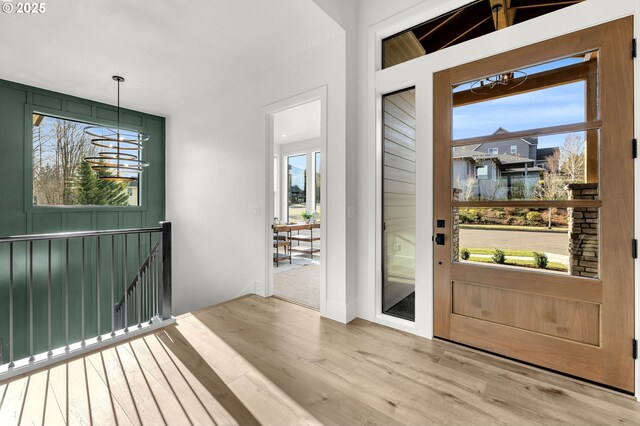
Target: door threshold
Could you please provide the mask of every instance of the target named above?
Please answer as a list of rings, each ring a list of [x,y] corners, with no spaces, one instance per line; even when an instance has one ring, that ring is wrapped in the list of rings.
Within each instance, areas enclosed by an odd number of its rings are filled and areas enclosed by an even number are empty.
[[[297,305],[314,311],[318,312],[320,311],[319,309],[302,303],[285,297],[276,295],[272,295],[273,298],[284,301],[285,302]]]

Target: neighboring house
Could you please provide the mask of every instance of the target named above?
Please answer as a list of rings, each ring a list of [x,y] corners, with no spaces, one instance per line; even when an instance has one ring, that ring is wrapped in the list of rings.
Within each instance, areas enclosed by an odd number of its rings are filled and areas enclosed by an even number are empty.
[[[138,206],[140,204],[139,195],[139,189],[138,181],[134,181],[128,184],[127,191],[129,197],[128,200],[128,205],[134,206]]]
[[[511,140],[507,140],[453,148],[453,184],[464,191],[465,184],[473,183],[475,187],[473,192],[481,198],[496,198],[497,184],[501,184],[503,189],[509,192],[516,183],[530,187],[534,185],[542,178],[542,174],[547,168],[548,157],[553,155],[559,148],[538,148],[538,137],[525,137]],[[509,133],[506,129],[500,127],[493,134]]]

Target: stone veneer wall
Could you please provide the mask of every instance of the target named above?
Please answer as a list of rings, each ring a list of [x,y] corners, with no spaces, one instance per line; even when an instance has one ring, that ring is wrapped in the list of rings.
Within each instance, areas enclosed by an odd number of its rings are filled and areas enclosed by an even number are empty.
[[[459,208],[453,208],[452,217],[451,237],[452,247],[452,261],[455,262],[459,261],[459,226],[460,222],[459,215]],[[461,190],[454,187],[453,192],[453,201],[458,201]]]
[[[599,257],[598,232],[599,223],[598,216],[598,208],[576,208],[568,208],[569,259],[569,271],[570,275],[594,278],[598,276]],[[598,198],[598,184],[586,183],[588,184],[570,184],[566,186],[570,200],[594,200]]]

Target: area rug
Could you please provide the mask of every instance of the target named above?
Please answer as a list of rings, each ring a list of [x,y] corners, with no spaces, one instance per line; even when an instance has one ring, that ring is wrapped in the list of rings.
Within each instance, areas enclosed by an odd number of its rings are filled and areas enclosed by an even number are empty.
[[[303,266],[287,271],[274,274],[274,296],[318,310],[320,298],[320,265],[313,264]]]

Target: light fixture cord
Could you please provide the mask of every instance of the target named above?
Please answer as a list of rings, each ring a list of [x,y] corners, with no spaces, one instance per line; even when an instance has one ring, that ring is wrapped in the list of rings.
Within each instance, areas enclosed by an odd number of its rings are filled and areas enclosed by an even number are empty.
[[[119,129],[120,123],[120,85],[121,81],[118,78],[117,85],[117,150],[116,154],[117,160],[116,159],[117,165],[117,177],[120,178],[120,127]]]

